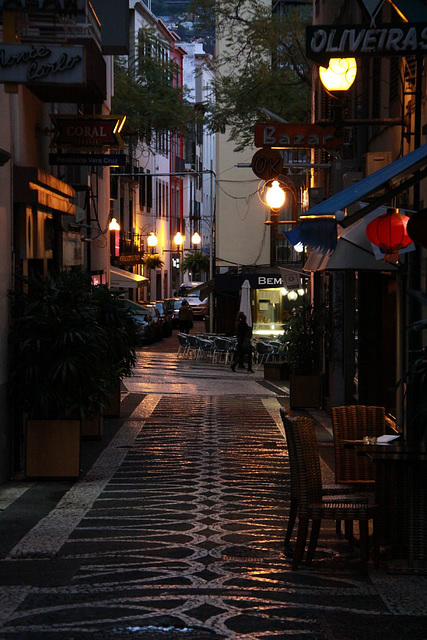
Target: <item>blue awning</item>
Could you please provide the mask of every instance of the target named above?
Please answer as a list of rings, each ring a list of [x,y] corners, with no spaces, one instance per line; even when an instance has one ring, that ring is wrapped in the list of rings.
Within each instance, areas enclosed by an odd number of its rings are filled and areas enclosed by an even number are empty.
[[[400,178],[409,173],[413,173],[419,170],[427,164],[427,144],[424,145],[368,176],[349,187],[325,200],[303,213],[303,217],[308,216],[334,215],[337,211],[344,210],[352,204],[365,199],[370,195],[381,189],[389,190],[392,187],[391,182]],[[389,198],[390,194],[386,193],[384,200]],[[381,203],[376,202],[376,208]],[[356,218],[350,217],[349,220],[353,220]]]

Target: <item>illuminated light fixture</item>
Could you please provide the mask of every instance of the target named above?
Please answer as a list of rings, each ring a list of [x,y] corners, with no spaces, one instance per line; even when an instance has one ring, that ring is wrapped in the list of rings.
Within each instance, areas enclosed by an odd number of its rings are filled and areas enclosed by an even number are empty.
[[[399,213],[399,209],[389,208],[387,212],[371,221],[366,228],[366,236],[371,243],[379,247],[384,254],[384,262],[396,262],[398,259],[398,252],[412,244],[412,239],[407,232],[407,225],[409,221],[409,217]]]
[[[112,231],[118,231],[120,230],[120,226],[116,218],[112,218],[111,222],[109,224],[109,230]]]
[[[275,325],[273,324],[272,323],[271,328],[274,332],[275,328]]]
[[[113,131],[114,134],[119,133],[121,133],[122,130],[127,118],[127,116],[121,116],[123,117],[119,117]]]
[[[176,245],[180,246],[183,242],[184,239],[181,233],[178,231],[174,237],[174,241]]]
[[[297,291],[297,292],[299,296],[303,296],[305,293],[305,289],[301,288],[300,287]]]
[[[285,196],[286,198],[285,192],[280,186],[279,181],[274,180],[271,187],[267,190],[265,198],[268,205],[271,209],[280,209],[283,205],[285,201]]]
[[[293,290],[288,292],[287,296],[289,300],[294,301],[298,298],[298,293],[295,291]]]
[[[280,291],[282,295],[283,296],[287,295],[288,292],[286,288],[281,288]]]
[[[147,242],[148,246],[153,247],[157,246],[158,240],[154,232],[151,232],[147,239]]]
[[[299,253],[303,251],[304,250],[304,246],[302,242],[298,242],[294,247],[294,250]]]
[[[198,245],[201,241],[201,237],[198,232],[195,232],[192,237],[192,243],[196,245]]]
[[[356,77],[357,71],[357,63],[355,58],[330,58],[328,68],[320,66],[319,71],[320,80],[327,91],[347,91],[352,85]]]

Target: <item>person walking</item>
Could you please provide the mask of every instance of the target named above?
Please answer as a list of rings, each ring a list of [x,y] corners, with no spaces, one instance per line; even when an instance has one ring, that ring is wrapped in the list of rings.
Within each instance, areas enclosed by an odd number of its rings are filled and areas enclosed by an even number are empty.
[[[193,326],[193,314],[191,309],[187,301],[184,299],[178,313],[178,318],[179,328],[180,332],[188,334]]]
[[[248,359],[248,372],[253,373],[252,366],[252,346],[251,341],[252,331],[251,327],[247,324],[247,320],[246,315],[242,312],[238,312],[236,319],[237,350],[234,353],[234,357],[231,369],[235,372],[237,362],[239,368],[244,368],[244,356],[247,355]]]

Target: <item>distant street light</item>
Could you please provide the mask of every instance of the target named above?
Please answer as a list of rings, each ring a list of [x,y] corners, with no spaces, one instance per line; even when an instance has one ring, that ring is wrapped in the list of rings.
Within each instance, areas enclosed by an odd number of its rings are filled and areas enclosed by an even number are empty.
[[[118,222],[116,218],[112,218],[112,219],[109,225],[109,230],[112,231],[119,231],[120,229],[120,225]]]
[[[154,232],[151,232],[147,239],[147,242],[148,246],[153,247],[157,246],[158,240]]]
[[[177,246],[180,247],[182,244],[184,240],[184,239],[181,233],[178,231],[174,237],[174,241]]]
[[[192,243],[196,245],[198,245],[201,241],[201,237],[197,231],[193,234],[192,239]]]

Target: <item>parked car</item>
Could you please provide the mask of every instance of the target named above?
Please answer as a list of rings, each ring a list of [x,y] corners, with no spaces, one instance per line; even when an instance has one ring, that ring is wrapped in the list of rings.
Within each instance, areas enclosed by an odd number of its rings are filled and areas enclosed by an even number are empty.
[[[166,303],[163,299],[159,301],[153,301],[159,311],[161,317],[163,322],[163,334],[166,338],[172,334],[172,313],[170,312]]]
[[[199,297],[199,292],[198,287],[205,283],[201,282],[185,282],[178,288],[178,297],[186,299],[192,310],[194,317],[203,319],[208,312],[209,305],[208,298],[201,300]],[[194,291],[195,287],[198,290]]]
[[[133,318],[137,325],[138,331],[140,338],[142,344],[146,344],[152,342],[154,338],[155,330],[154,324],[151,320],[148,315],[136,312],[138,313],[133,313]]]
[[[163,301],[170,315],[172,324],[172,328],[177,328],[179,325],[178,313],[184,299],[185,298],[180,298],[174,297],[176,298],[167,298]]]
[[[155,327],[155,339],[160,340],[164,335],[164,321],[155,303],[153,302],[141,302],[140,305],[145,311],[149,316]]]
[[[155,305],[148,304],[141,304],[128,299],[124,299],[125,304],[132,312],[137,322],[141,325],[141,329],[144,328],[144,340],[147,342],[151,342],[160,339],[162,336],[162,324],[159,313]],[[145,323],[149,324],[147,330]]]

